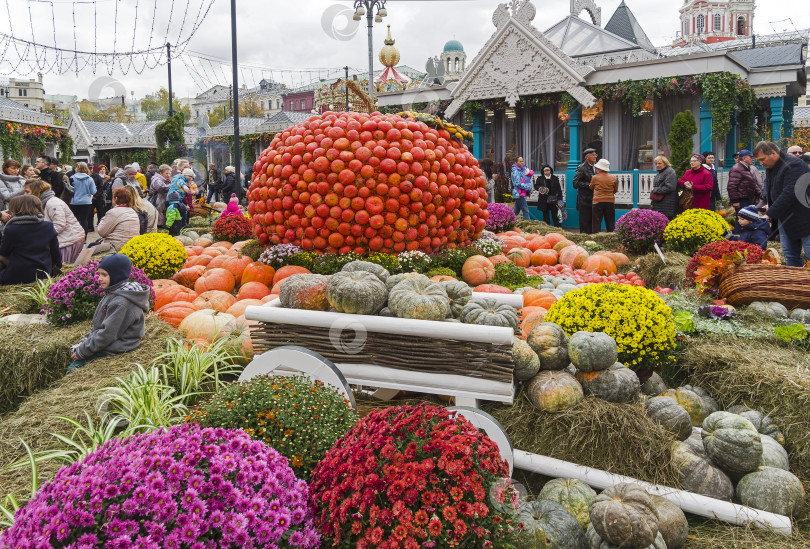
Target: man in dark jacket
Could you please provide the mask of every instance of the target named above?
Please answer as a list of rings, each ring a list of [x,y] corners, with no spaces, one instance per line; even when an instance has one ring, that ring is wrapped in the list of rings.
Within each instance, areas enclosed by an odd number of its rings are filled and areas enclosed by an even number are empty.
[[[57,171],[52,170],[50,166],[53,162],[49,156],[43,155],[37,158],[35,166],[40,172],[40,179],[50,184],[55,196],[60,197],[64,189],[62,174]]]
[[[717,203],[722,200],[722,196],[720,190],[717,171],[714,164],[715,160],[715,154],[711,151],[706,151],[701,154],[705,159],[704,167],[711,173],[713,180],[713,185],[710,198],[710,210],[715,212]]]
[[[782,153],[774,142],[760,141],[754,149],[754,154],[758,162],[766,168],[767,180],[767,198],[768,206],[766,220],[774,219],[779,221],[780,241],[788,266],[802,267],[801,254],[803,247],[806,257],[810,258],[810,195],[807,188],[810,183],[810,169],[800,158]]]
[[[577,191],[577,200],[576,205],[579,215],[579,225],[580,233],[587,234],[592,234],[592,213],[593,191],[589,186],[592,178],[596,172],[594,166],[597,159],[597,152],[594,148],[589,148],[584,151],[584,162],[577,167],[573,180],[573,186]]]
[[[212,199],[215,201],[221,201],[220,192],[222,184],[220,173],[216,168],[215,164],[211,163],[209,167],[207,183],[208,188],[206,202],[210,204]]]
[[[751,151],[744,149],[740,151],[738,161],[730,168],[727,188],[727,192],[731,203],[737,213],[742,208],[754,204],[756,204],[762,191],[758,181],[751,169],[753,158]]]

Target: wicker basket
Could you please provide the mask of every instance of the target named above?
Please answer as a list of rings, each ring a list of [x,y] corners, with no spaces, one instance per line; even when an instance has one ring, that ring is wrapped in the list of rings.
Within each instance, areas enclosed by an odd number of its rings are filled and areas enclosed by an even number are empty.
[[[755,301],[779,302],[789,309],[796,308],[810,308],[810,269],[798,267],[789,267],[781,265],[759,264],[741,264],[722,276],[718,296],[734,306],[751,303]]]

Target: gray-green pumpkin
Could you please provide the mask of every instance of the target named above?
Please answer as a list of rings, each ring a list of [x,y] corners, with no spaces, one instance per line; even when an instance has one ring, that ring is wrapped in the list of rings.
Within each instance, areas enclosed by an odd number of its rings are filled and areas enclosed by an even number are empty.
[[[736,489],[737,498],[744,505],[769,512],[787,516],[798,517],[802,510],[805,494],[801,481],[793,474],[782,469],[770,467],[760,467],[755,471],[744,476],[739,482]]]
[[[533,328],[527,337],[527,342],[530,346],[539,356],[541,363],[541,369],[546,370],[562,370],[569,364],[568,349],[569,340],[567,336],[560,326],[554,323],[546,322],[542,322]]]
[[[486,298],[479,301],[469,301],[462,309],[459,315],[459,319],[462,323],[493,326],[517,328],[519,323],[518,315],[514,307],[504,304],[500,304],[492,298]]]
[[[569,360],[581,371],[588,372],[606,370],[617,361],[618,354],[616,342],[611,336],[603,332],[590,332],[580,331],[575,333],[569,338],[568,349]]]
[[[591,525],[602,540],[621,547],[646,547],[652,544],[655,540],[659,530],[658,526],[659,522],[655,506],[649,494],[640,485],[633,483],[622,483],[608,487],[593,499],[589,512]]]
[[[709,414],[719,411],[719,405],[717,401],[705,390],[702,387],[689,385],[685,385],[680,388],[690,390],[699,396],[704,402],[706,409]]]
[[[329,303],[326,297],[326,290],[330,277],[322,275],[307,273],[302,274],[295,274],[285,279],[279,294],[279,298],[281,306],[287,308],[322,311],[326,311],[329,307]]]
[[[653,495],[651,497],[655,505],[659,520],[659,531],[666,544],[667,549],[679,549],[684,546],[688,538],[689,530],[689,524],[683,512],[679,506],[664,497]]]
[[[641,386],[641,393],[647,396],[655,396],[666,391],[667,387],[665,383],[658,373],[654,372]]]
[[[525,341],[517,337],[513,337],[512,354],[514,366],[514,376],[517,381],[527,381],[536,375],[540,369],[540,361],[537,355]]]
[[[689,413],[693,426],[701,426],[706,417],[710,414],[708,405],[704,399],[692,391],[682,387],[677,389],[669,389],[661,393],[660,396],[668,397],[674,399]]]
[[[708,457],[702,455],[684,442],[673,442],[672,460],[679,477],[679,484],[685,490],[709,497],[730,502],[734,495],[734,486],[729,476],[711,462]]]
[[[620,547],[602,539],[591,524],[586,531],[586,537],[589,549],[620,549]],[[668,549],[665,542],[659,531],[652,543],[641,549]],[[628,546],[620,546],[624,548]]]
[[[789,463],[789,457],[784,447],[771,437],[760,433],[763,451],[760,464],[763,466],[778,468],[788,471],[790,470]]]
[[[337,312],[353,314],[362,314],[366,315],[375,314],[384,306],[386,299],[386,293],[385,286],[376,275],[366,271],[353,271],[345,272],[341,271],[331,276],[326,289],[326,297],[329,303]]]
[[[617,362],[604,371],[579,372],[576,377],[581,384],[586,395],[592,395],[609,402],[622,403],[631,402],[638,398],[640,391],[640,385],[638,377],[632,370]]]
[[[397,274],[389,276],[385,282],[386,288],[389,293],[398,283],[406,279],[424,277],[425,279],[429,278],[424,275],[419,273],[412,272],[410,273],[405,273]]]
[[[352,261],[343,266],[341,270],[343,272],[353,272],[362,271],[369,272],[377,276],[380,281],[385,284],[390,275],[389,271],[379,264],[366,261]]]
[[[790,312],[790,319],[791,319],[803,324],[810,324],[810,310],[806,309],[796,308]]]
[[[445,291],[450,301],[450,311],[449,315],[454,318],[458,318],[465,305],[472,299],[472,289],[469,285],[462,281],[443,281],[441,284]]]
[[[388,297],[388,306],[394,316],[401,318],[441,321],[447,317],[450,306],[449,300],[445,291],[441,284],[428,279],[415,277],[403,280],[392,289]]]
[[[583,482],[577,479],[563,478],[558,478],[551,480],[545,484],[537,497],[540,500],[547,500],[562,505],[570,513],[575,517],[584,530],[590,525],[589,511],[590,506],[597,493],[589,486]]]
[[[674,399],[670,398],[657,396],[648,399],[645,404],[646,414],[652,419],[658,423],[666,430],[672,433],[676,439],[682,441],[687,439],[691,436],[693,428],[689,414]]]
[[[770,436],[775,440],[784,446],[785,440],[783,435],[774,421],[771,417],[765,415],[761,412],[753,410],[746,410],[737,414],[749,420],[760,433]]]
[[[585,532],[577,520],[561,505],[552,501],[542,500],[523,502],[519,508],[517,520],[525,526],[517,538],[516,549],[585,549],[586,545]]]
[[[789,315],[787,308],[779,302],[764,302],[756,301],[749,304],[747,308],[748,311],[755,312],[760,315],[772,318],[787,318]]]
[[[715,464],[732,477],[739,477],[756,470],[759,466],[762,454],[762,445],[759,433],[750,421],[739,415],[723,412],[715,412],[704,419],[702,435],[707,454]]]

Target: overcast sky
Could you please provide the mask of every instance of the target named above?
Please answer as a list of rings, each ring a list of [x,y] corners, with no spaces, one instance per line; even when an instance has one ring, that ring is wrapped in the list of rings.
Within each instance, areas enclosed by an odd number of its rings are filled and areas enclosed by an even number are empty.
[[[236,0],[239,60],[241,65],[292,70],[284,73],[241,68],[239,82],[253,86],[264,76],[293,85],[306,83],[314,75],[328,76],[326,71],[304,72],[300,69],[351,67],[367,69],[368,55],[365,19],[359,24],[351,21],[351,1],[323,0]],[[10,13],[0,15],[0,32],[28,40],[69,49],[105,51],[130,51],[148,48],[151,34],[153,47],[165,41],[167,31],[172,40],[187,38],[201,6],[204,10],[212,0],[188,0],[191,12],[184,19],[185,0],[100,0],[94,4],[87,1],[4,0]],[[438,55],[446,41],[454,38],[462,42],[470,62],[495,29],[490,19],[498,0],[388,0],[385,22],[374,26],[374,68],[381,67],[377,58],[388,24],[401,55],[401,63],[422,71],[428,57]],[[79,74],[44,74],[45,93],[97,98],[134,92],[137,98],[167,85],[166,66],[138,73],[133,70],[125,75],[117,69],[110,78],[102,65],[94,75],[90,68],[80,67]],[[188,50],[216,58],[231,59],[230,4],[227,0],[213,0],[213,5],[189,43]],[[212,84],[231,84],[231,67],[187,57],[173,61],[173,84],[176,97],[193,96]],[[655,45],[670,44],[679,26],[678,11],[681,0],[625,0]],[[810,4],[784,0],[759,0],[754,25],[757,35],[810,27]],[[538,13],[533,24],[542,31],[569,14],[568,0],[534,0]],[[6,76],[19,60],[14,47],[8,47],[0,40],[0,72]],[[621,0],[606,0],[596,3],[602,7],[602,25],[606,23]],[[104,87],[108,79],[119,83]],[[78,32],[73,32],[74,16]]]

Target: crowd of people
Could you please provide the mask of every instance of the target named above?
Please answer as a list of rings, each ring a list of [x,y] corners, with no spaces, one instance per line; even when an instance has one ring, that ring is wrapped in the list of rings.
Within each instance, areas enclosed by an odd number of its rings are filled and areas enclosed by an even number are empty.
[[[42,154],[33,166],[9,159],[2,163],[0,181],[0,285],[30,282],[59,271],[62,265],[77,262],[84,249],[92,249],[85,254],[100,255],[119,251],[132,237],[165,229],[176,236],[189,221],[189,214],[195,203],[207,195],[201,187],[208,187],[207,201],[243,196],[242,186],[233,166],[226,166],[222,178],[214,164],[210,165],[207,180],[184,159],[177,159],[170,165],[150,162],[144,171],[137,162],[109,169],[105,164],[97,164],[91,168],[86,162],[79,162],[74,166],[60,166],[55,159]],[[94,232],[99,236],[88,243],[88,235]]]

